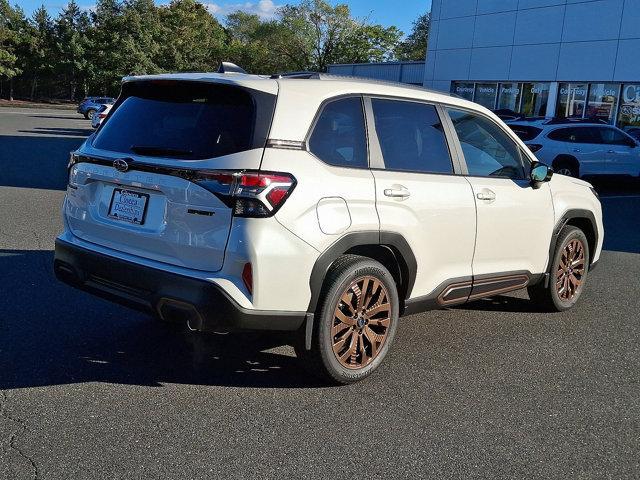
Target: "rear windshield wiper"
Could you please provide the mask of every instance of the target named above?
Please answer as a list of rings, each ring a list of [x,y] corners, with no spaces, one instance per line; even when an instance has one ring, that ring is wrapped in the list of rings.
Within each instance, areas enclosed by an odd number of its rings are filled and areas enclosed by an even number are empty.
[[[134,152],[143,155],[155,155],[159,156],[180,157],[188,157],[193,155],[193,151],[189,150],[185,150],[167,147],[155,146],[144,146],[134,145],[129,148]]]

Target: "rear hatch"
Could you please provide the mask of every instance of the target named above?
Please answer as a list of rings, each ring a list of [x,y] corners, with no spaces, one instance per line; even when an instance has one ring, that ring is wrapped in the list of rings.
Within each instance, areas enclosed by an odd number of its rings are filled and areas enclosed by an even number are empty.
[[[116,250],[182,267],[207,271],[220,271],[234,212],[225,197],[231,185],[230,172],[259,169],[277,96],[277,82],[263,79],[231,81],[223,76],[210,75],[207,79],[177,76],[132,78],[124,83],[121,95],[103,126],[72,156],[65,214],[70,231],[79,238]]]

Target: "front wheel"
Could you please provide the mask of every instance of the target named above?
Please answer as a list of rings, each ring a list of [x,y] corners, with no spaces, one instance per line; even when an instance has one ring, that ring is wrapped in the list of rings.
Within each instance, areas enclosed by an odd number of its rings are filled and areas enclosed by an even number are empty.
[[[551,265],[549,282],[546,288],[543,283],[528,288],[529,298],[543,309],[549,311],[566,311],[575,305],[583,292],[587,278],[590,256],[588,242],[584,233],[576,227],[566,226],[560,232],[557,243],[557,247]]]
[[[398,323],[399,309],[398,293],[394,279],[388,270],[378,262],[364,257],[353,255],[344,255],[335,262],[327,275],[320,300],[320,306],[315,316],[311,351],[306,351],[302,345],[296,346],[296,353],[313,371],[326,379],[336,383],[346,384],[358,381],[371,374],[383,361],[393,341]]]

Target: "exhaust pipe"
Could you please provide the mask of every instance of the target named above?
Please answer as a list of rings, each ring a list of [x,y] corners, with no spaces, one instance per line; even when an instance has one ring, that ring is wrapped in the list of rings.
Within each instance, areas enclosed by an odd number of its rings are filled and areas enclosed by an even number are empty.
[[[162,298],[158,303],[157,310],[160,317],[163,321],[178,323],[186,321],[186,325],[190,331],[202,331],[204,327],[204,322],[203,318],[198,311],[195,306],[186,302],[168,298]]]

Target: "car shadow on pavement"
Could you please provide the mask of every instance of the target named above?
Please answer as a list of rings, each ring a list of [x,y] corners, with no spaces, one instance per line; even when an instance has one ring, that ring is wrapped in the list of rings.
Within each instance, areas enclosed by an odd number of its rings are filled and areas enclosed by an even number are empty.
[[[0,135],[0,187],[7,186],[14,187],[65,190],[67,183],[67,165],[70,152],[80,146],[85,138],[54,137],[44,136],[10,136]]]
[[[64,136],[85,137],[89,136],[93,132],[93,128],[69,128],[47,127],[35,127],[31,130],[18,130],[18,132],[23,133],[35,134],[40,135],[59,135]]]
[[[30,118],[39,118],[54,119],[67,120],[65,121],[72,120],[86,120],[83,115],[79,114],[77,114],[77,118],[75,118],[70,115],[66,116],[56,115],[48,115],[37,114],[33,115],[29,115]],[[87,123],[89,126],[89,122],[87,119]]]
[[[98,299],[58,282],[52,273],[53,251],[0,250],[0,271],[5,274],[0,302],[0,389],[10,389],[85,382],[101,382],[155,386],[169,383],[232,386],[255,388],[307,388],[324,386],[305,372],[289,344],[290,337],[271,333],[197,334],[177,326],[164,324],[150,316]]]
[[[503,295],[496,295],[498,296],[489,297],[451,308],[458,310],[471,310],[504,312],[527,313],[540,313],[542,310],[527,298],[514,297]]]

